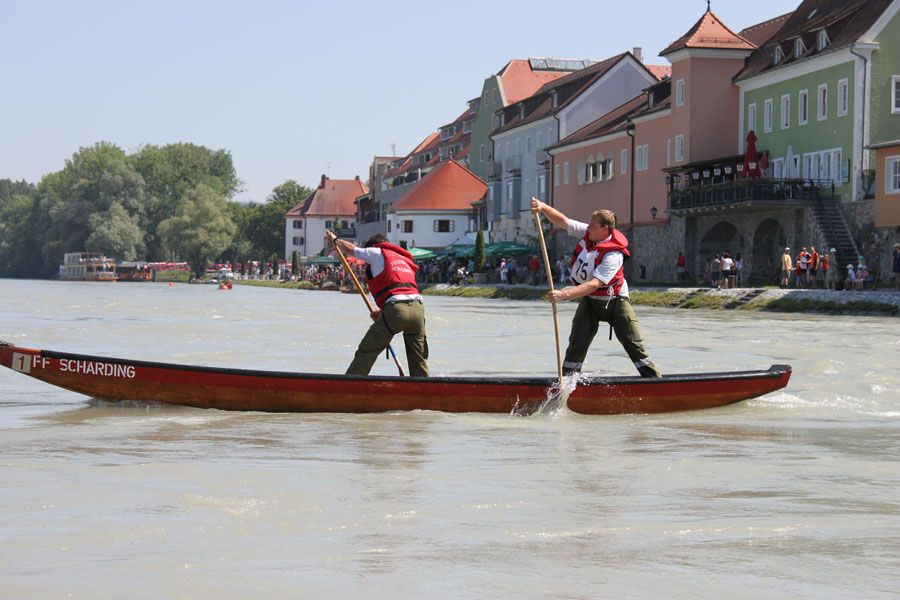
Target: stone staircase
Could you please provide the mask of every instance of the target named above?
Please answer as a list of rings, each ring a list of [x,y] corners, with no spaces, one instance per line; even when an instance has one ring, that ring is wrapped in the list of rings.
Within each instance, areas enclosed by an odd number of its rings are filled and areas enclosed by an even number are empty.
[[[723,306],[724,309],[735,309],[747,304],[765,292],[765,290],[760,288],[755,288],[747,291],[733,301]]]
[[[826,253],[831,247],[835,248],[840,268],[852,263],[856,264],[860,253],[853,238],[851,231],[844,217],[839,205],[839,200],[829,198],[816,200],[811,203],[812,213],[827,244],[826,248],[820,249],[820,254]]]
[[[697,290],[692,290],[682,297],[681,298],[670,303],[669,306],[673,308],[678,307],[690,299],[699,295],[706,290],[695,289]]]

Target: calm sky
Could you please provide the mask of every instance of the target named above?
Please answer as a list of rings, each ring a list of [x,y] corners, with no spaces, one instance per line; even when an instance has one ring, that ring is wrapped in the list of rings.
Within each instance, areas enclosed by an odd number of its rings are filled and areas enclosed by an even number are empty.
[[[513,58],[544,57],[601,59],[641,46],[647,64],[669,64],[657,54],[694,24],[706,10],[706,0],[548,1],[489,2],[369,1],[325,0],[309,1],[232,0],[81,1],[0,0],[0,178],[38,182],[44,174],[59,170],[78,148],[106,140],[132,153],[143,145],[188,142],[229,151],[245,188],[239,200],[263,202],[274,187],[289,179],[314,188],[323,172],[334,178],[366,178],[373,155],[407,154],[425,136],[465,111],[467,100],[480,95],[483,81]],[[785,13],[799,5],[773,0],[713,0],[712,10],[734,31]]]

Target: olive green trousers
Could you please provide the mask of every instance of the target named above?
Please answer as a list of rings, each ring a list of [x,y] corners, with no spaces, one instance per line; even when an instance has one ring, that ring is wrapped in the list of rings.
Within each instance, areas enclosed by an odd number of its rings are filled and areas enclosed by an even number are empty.
[[[372,324],[360,343],[346,374],[367,375],[379,356],[389,346],[395,334],[402,332],[405,346],[410,377],[428,377],[429,373],[427,364],[428,348],[425,327],[425,317],[423,304],[418,299],[386,303],[379,318]]]
[[[635,313],[629,299],[625,296],[613,300],[587,296],[581,298],[572,323],[572,327],[563,365],[564,373],[580,372],[591,343],[598,331],[600,322],[610,323],[616,336],[642,377],[660,377],[660,373],[645,349]]]

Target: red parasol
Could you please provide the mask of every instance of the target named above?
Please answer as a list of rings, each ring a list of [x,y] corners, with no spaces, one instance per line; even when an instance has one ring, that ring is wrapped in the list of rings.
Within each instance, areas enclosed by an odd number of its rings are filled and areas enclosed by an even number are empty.
[[[757,151],[755,145],[757,138],[753,130],[749,130],[747,137],[747,145],[744,158],[743,173],[744,178],[753,178],[755,179],[760,177],[760,170]]]

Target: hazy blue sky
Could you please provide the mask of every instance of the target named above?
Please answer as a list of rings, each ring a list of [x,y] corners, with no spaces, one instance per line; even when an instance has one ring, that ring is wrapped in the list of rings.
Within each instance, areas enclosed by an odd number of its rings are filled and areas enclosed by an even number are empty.
[[[334,178],[366,177],[373,155],[390,155],[392,142],[403,156],[430,132],[455,119],[466,107],[466,101],[480,95],[483,81],[513,58],[543,57],[603,59],[639,45],[648,64],[668,64],[657,54],[686,31],[706,11],[706,0],[470,2],[320,0],[316,2],[203,0],[103,1],[0,0],[0,178],[38,182],[44,174],[59,170],[77,149],[105,139],[131,153],[143,145],[189,142],[230,151],[239,177],[245,182],[241,200],[263,201],[274,187],[289,179],[314,188],[323,172]],[[800,2],[713,0],[712,9],[733,31],[785,13]]]

